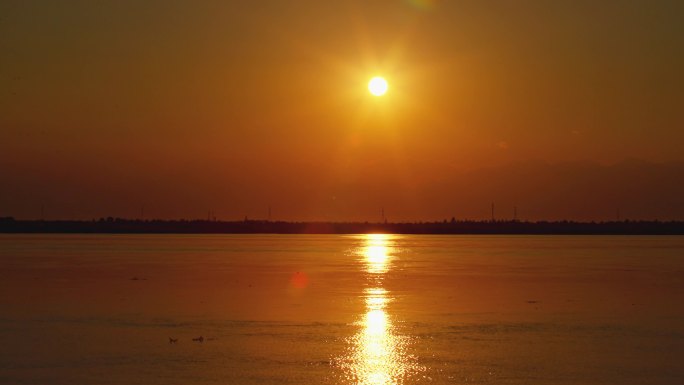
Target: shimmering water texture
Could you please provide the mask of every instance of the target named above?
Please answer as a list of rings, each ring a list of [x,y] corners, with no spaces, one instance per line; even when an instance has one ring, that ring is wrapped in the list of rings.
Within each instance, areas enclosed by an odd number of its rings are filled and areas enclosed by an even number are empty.
[[[548,384],[684,384],[684,237],[313,235],[0,235],[0,384]]]
[[[391,268],[397,249],[396,236],[381,234],[371,234],[363,236],[366,245],[356,250],[353,255],[366,270],[367,280],[364,290],[365,306],[365,313],[356,324],[362,329],[349,340],[351,345],[349,354],[340,358],[337,364],[344,370],[346,379],[353,383],[368,385],[399,384],[424,369],[418,362],[417,358],[409,353],[408,347],[415,342],[409,333],[397,325],[398,321],[390,312],[389,306],[393,299],[390,292],[383,287],[384,276]]]

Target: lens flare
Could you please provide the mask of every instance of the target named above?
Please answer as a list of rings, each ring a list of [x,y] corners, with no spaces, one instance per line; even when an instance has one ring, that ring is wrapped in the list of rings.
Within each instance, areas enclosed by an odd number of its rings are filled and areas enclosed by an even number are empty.
[[[291,277],[290,282],[291,286],[297,289],[303,289],[307,287],[309,282],[308,276],[303,272],[295,272]]]
[[[418,9],[428,11],[426,10],[431,10],[435,8],[438,4],[440,0],[406,0],[409,4]]]

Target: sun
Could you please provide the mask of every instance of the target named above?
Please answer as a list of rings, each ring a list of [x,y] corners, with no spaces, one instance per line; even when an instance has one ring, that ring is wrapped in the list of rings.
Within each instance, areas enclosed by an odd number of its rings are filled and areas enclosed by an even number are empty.
[[[386,80],[382,77],[377,76],[370,79],[368,85],[368,89],[371,94],[375,96],[382,96],[387,92],[388,88],[388,84]]]

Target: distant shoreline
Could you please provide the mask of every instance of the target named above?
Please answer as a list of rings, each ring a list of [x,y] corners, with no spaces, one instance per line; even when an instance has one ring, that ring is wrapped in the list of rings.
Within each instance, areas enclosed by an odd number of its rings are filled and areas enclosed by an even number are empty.
[[[531,222],[523,221],[454,221],[397,223],[345,222],[297,222],[254,220],[231,221],[189,220],[147,220],[116,218],[109,218],[89,221],[77,220],[17,220],[10,217],[0,218],[0,233],[71,233],[122,234],[349,234],[372,233],[421,234],[465,234],[538,235],[684,235],[684,221],[617,221],[601,222],[545,221]]]

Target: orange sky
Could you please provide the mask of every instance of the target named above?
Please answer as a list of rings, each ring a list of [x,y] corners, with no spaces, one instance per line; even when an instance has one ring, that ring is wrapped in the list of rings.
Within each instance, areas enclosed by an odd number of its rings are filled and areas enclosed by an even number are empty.
[[[684,106],[684,3],[677,1],[393,1],[316,1],[202,2],[166,1],[3,1],[0,6],[0,171],[4,186],[0,192],[0,217],[38,218],[41,205],[49,218],[90,218],[104,216],[138,217],[143,205],[149,218],[205,217],[210,209],[221,219],[265,217],[269,203],[276,219],[376,220],[383,205],[391,220],[429,220],[450,217],[488,218],[490,201],[497,201],[508,212],[516,204],[529,219],[613,219],[616,208],[640,218],[684,218],[683,185]],[[386,76],[391,90],[380,99],[370,95],[365,86],[372,75]],[[579,196],[591,175],[605,175],[597,180],[614,182]],[[518,175],[515,188],[498,185],[483,176]],[[642,159],[649,163],[623,166],[624,159]],[[548,183],[549,172],[562,180]]]

